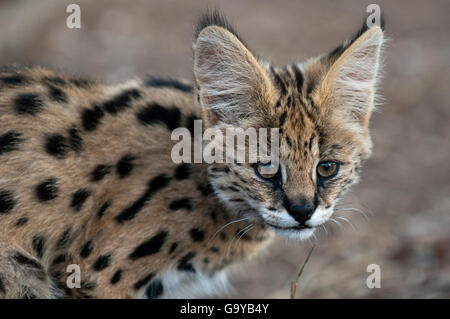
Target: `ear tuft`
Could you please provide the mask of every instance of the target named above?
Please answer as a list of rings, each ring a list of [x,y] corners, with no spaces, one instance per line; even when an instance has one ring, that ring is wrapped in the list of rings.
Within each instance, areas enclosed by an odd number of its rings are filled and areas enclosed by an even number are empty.
[[[216,26],[221,27],[225,29],[231,33],[237,38],[244,44],[245,43],[240,36],[225,17],[216,9],[212,10],[207,10],[200,18],[197,24],[195,29],[195,33],[194,42],[196,41],[201,31],[206,28],[210,26]]]

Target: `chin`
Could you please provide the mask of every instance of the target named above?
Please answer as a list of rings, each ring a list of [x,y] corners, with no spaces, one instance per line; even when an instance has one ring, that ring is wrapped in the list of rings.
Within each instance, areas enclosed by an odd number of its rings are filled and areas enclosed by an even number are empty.
[[[287,229],[273,228],[276,234],[286,239],[294,241],[301,241],[305,240],[309,238],[314,234],[315,228],[295,229]]]

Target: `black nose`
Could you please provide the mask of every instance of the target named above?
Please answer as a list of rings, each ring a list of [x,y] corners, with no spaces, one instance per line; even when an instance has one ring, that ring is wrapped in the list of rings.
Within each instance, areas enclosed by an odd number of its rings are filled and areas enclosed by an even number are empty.
[[[306,200],[298,200],[296,201],[289,201],[286,206],[285,206],[288,211],[289,214],[298,222],[302,225],[304,225],[310,218],[313,214],[315,210],[316,206],[314,202],[311,200],[312,201]]]

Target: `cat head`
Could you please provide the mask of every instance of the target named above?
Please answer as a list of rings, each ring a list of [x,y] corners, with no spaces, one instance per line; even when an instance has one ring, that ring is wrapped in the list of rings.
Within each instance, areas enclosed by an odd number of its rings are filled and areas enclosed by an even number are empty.
[[[372,145],[369,132],[369,120],[376,104],[376,88],[379,81],[381,54],[384,36],[383,27],[376,26],[368,28],[366,24],[357,34],[329,53],[306,61],[281,67],[275,67],[254,55],[224,19],[217,12],[202,18],[194,42],[194,70],[197,99],[205,127],[223,130],[227,128],[279,128],[279,164],[268,174],[263,169],[274,165],[270,162],[236,163],[211,164],[209,168],[209,179],[219,197],[239,215],[267,224],[282,236],[295,239],[308,238],[315,230],[332,216],[334,207],[340,197],[350,186],[358,181],[361,164],[370,156]],[[247,148],[243,152],[252,152]]]

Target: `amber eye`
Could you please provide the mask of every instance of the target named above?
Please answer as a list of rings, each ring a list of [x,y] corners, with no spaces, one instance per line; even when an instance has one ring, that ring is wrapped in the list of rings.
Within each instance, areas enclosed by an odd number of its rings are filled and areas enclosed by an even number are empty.
[[[271,163],[259,163],[255,165],[255,169],[258,175],[263,178],[266,179],[273,179],[279,176],[279,168],[277,168]]]
[[[317,167],[317,172],[320,177],[325,178],[330,178],[334,177],[337,173],[339,168],[339,164],[335,162],[329,161],[320,163],[319,164]]]

